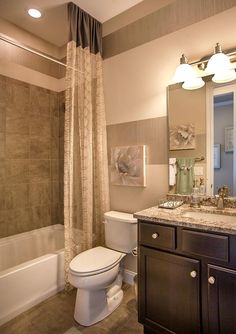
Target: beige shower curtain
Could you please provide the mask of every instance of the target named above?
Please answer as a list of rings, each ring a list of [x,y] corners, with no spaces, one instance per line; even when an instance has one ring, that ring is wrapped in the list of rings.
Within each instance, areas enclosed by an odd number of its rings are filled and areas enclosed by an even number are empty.
[[[64,213],[65,235],[65,262],[66,286],[69,290],[68,277],[69,264],[73,257],[85,250],[104,243],[103,227],[103,215],[109,208],[108,171],[106,136],[106,127],[104,103],[101,46],[101,24],[71,2],[68,6],[70,29],[70,41],[67,46],[66,98],[65,121],[64,164]]]

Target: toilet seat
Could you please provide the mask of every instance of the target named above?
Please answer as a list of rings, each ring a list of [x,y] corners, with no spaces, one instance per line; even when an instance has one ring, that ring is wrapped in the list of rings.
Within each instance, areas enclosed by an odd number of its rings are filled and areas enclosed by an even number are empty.
[[[116,266],[125,255],[124,253],[123,253],[99,246],[88,250],[83,252],[75,257],[71,262],[69,267],[71,272],[75,275],[80,276],[91,276],[99,274],[109,270]]]

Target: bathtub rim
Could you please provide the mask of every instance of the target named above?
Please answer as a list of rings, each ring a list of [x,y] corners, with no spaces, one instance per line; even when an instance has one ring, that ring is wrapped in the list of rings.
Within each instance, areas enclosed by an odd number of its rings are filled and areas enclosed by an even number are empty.
[[[38,233],[41,232],[48,230],[64,230],[64,225],[62,224],[52,224],[54,225],[50,225],[43,227],[28,231],[12,235],[5,237],[0,238],[0,246],[5,243],[9,242],[9,240],[13,239],[17,240],[23,238],[27,236],[33,235]]]

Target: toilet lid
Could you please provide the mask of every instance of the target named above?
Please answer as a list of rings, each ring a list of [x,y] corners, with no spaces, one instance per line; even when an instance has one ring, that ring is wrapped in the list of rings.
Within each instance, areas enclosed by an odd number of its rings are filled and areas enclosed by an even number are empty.
[[[77,275],[82,276],[94,275],[106,271],[116,265],[122,258],[125,254],[106,248],[100,246],[88,250],[83,252],[75,257],[70,263],[70,269],[73,273]]]

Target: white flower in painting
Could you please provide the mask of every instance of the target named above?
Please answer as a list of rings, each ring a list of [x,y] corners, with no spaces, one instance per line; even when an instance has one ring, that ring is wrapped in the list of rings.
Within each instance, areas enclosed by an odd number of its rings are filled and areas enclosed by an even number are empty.
[[[185,125],[179,125],[171,129],[170,130],[170,148],[171,150],[176,149],[185,149],[194,148],[195,146],[195,129],[193,124],[189,124]]]
[[[117,170],[119,174],[130,175],[128,176],[138,177],[140,174],[140,165],[142,162],[140,158],[139,159],[139,154],[138,150],[133,148],[129,148],[125,153],[121,150],[118,151],[117,154],[115,161],[115,165]]]
[[[129,147],[118,147],[114,148],[112,152],[111,175],[111,179],[113,184],[122,185],[142,185],[143,179],[143,146],[131,146]]]

